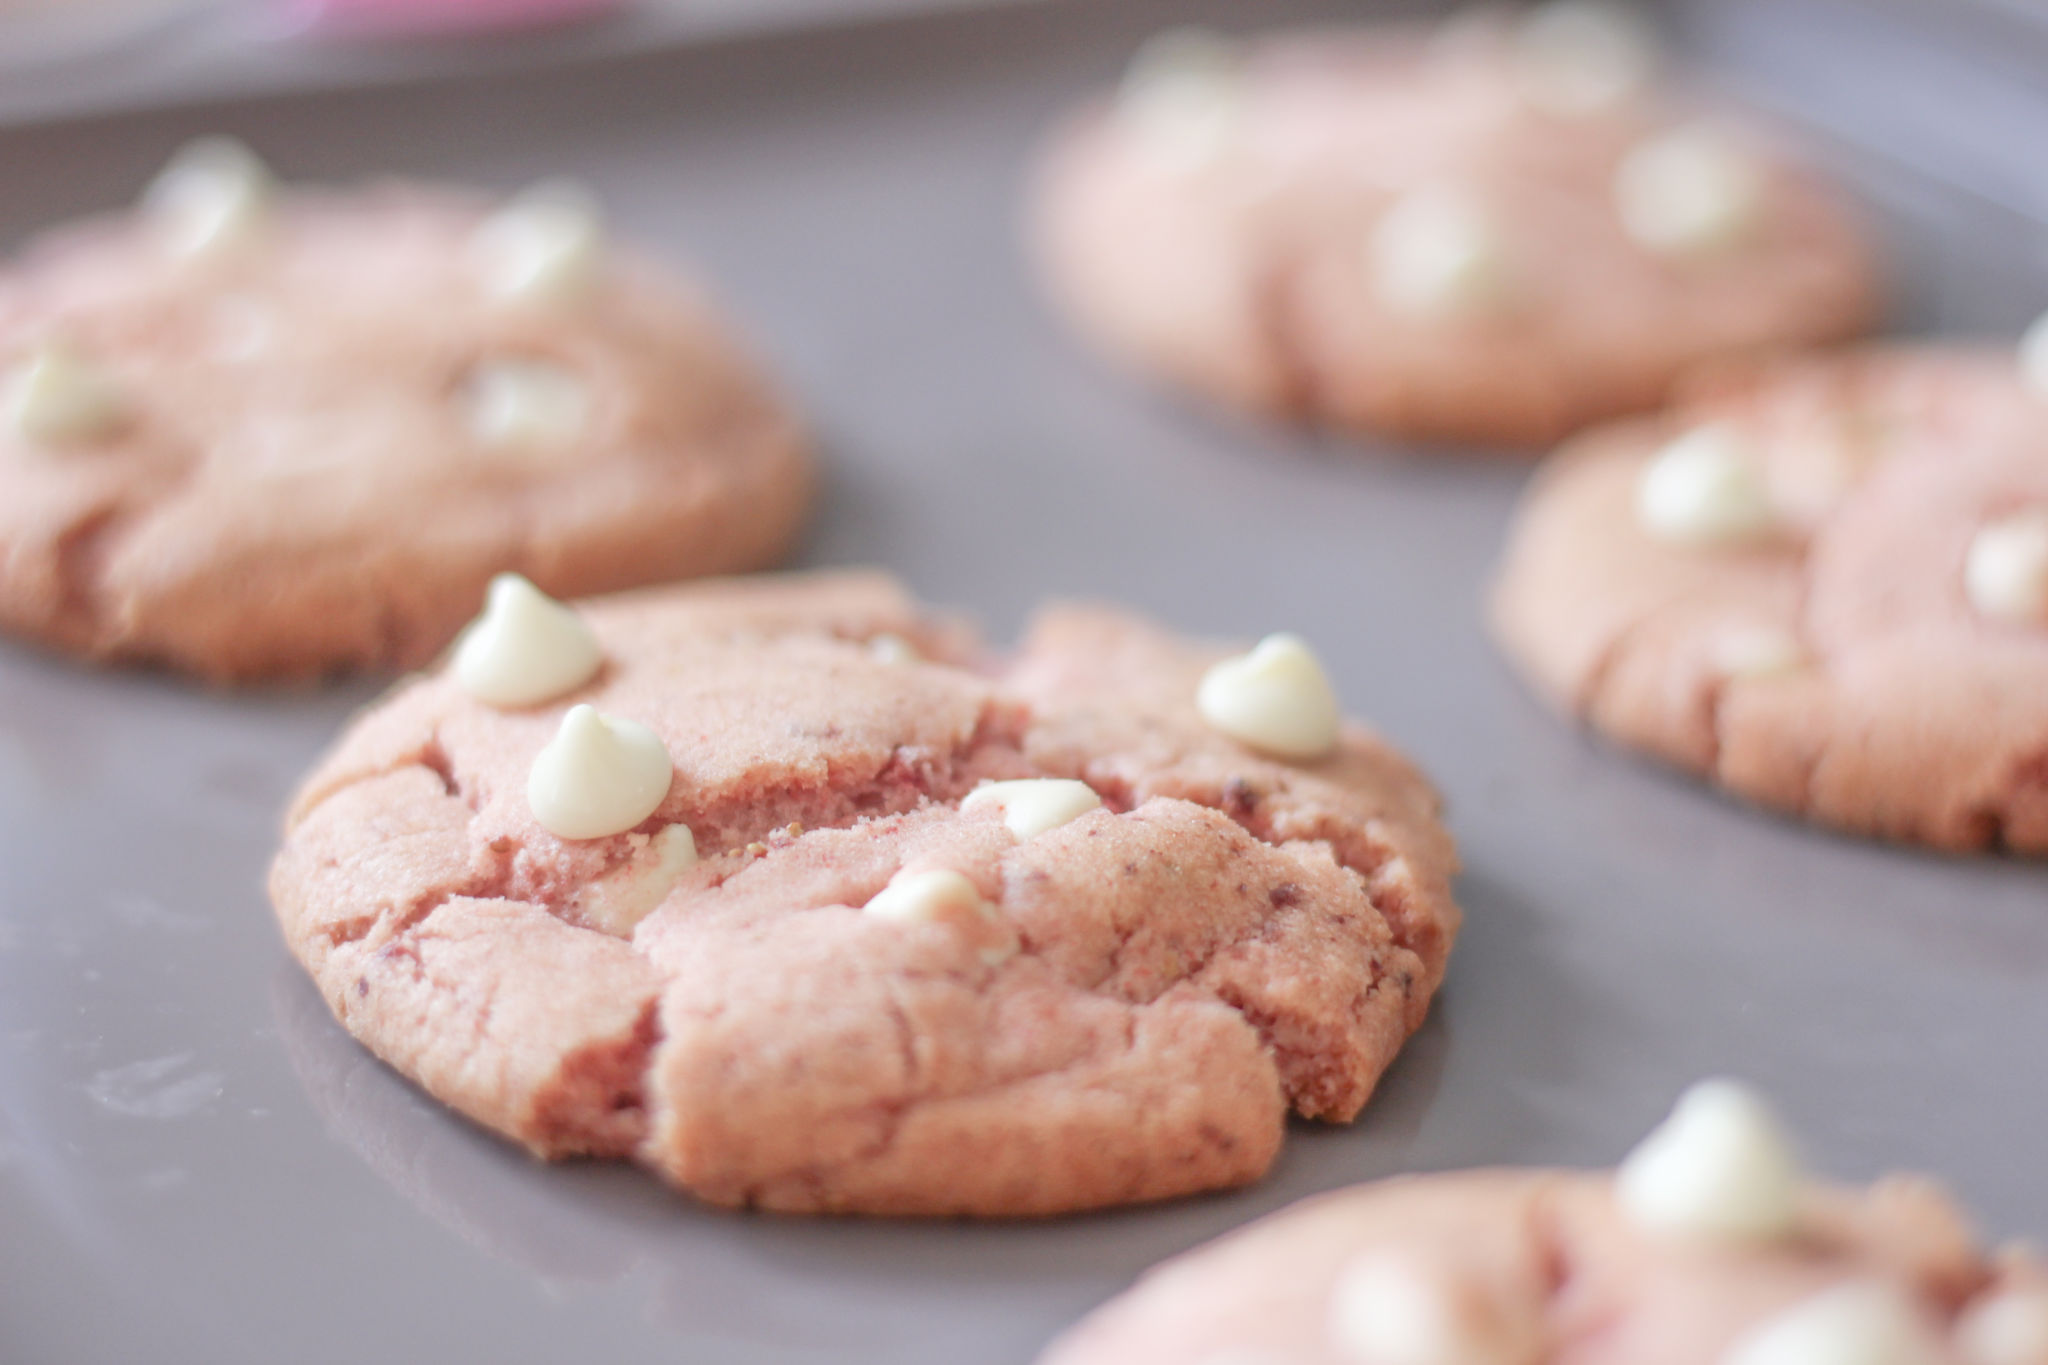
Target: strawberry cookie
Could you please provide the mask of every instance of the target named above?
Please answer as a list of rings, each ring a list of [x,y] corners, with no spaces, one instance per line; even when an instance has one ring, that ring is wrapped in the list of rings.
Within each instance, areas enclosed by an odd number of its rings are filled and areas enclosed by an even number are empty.
[[[671,588],[564,606],[508,575],[442,671],[411,684],[359,720],[298,794],[270,885],[286,938],[340,1021],[370,1049],[457,1110],[546,1156],[630,1157],[709,1202],[814,1213],[1037,1215],[1179,1195],[1256,1180],[1276,1156],[1288,1114],[1348,1122],[1429,1008],[1460,920],[1448,886],[1456,859],[1428,783],[1370,731],[1345,719],[1313,653],[1290,635],[1228,658],[1113,609],[1048,609],[1013,654],[998,657],[876,575],[845,574]]]
[[[1241,43],[1187,30],[1163,35],[1141,52],[1117,95],[1079,112],[1053,140],[1037,184],[1034,233],[1043,272],[1060,307],[1103,351],[1165,382],[1238,408],[1394,437],[1517,446],[1545,444],[1595,420],[1658,405],[1679,372],[1702,360],[1844,338],[1870,326],[1881,302],[1873,251],[1843,196],[1762,128],[1662,87],[1657,47],[1627,8],[1562,0],[1521,12],[1485,12],[1430,30],[1382,27],[1314,32]]]
[[[579,594],[770,564],[797,533],[812,491],[809,450],[795,418],[692,283],[609,237],[594,201],[569,185],[543,185],[498,204],[467,193],[394,183],[343,190],[281,188],[245,147],[213,140],[182,151],[133,211],[56,230],[0,272],[0,627],[92,660],[160,664],[223,683],[419,665],[449,641],[494,573],[515,569],[554,593]]]

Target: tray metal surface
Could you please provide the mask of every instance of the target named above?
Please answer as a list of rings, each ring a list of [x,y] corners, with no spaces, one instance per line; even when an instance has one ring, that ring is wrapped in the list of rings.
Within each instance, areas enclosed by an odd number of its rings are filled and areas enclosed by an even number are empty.
[[[1297,1125],[1272,1179],[1248,1191],[1080,1218],[999,1226],[745,1217],[702,1208],[619,1166],[543,1166],[443,1111],[364,1054],[332,1021],[279,942],[261,887],[281,802],[370,686],[223,697],[156,677],[98,674],[0,644],[0,1359],[5,1365],[388,1361],[1027,1362],[1049,1336],[1156,1260],[1312,1191],[1401,1171],[1494,1163],[1609,1163],[1699,1074],[1744,1074],[1778,1096],[1817,1167],[1850,1179],[1904,1166],[1943,1173],[1995,1233],[2047,1234],[2048,868],[2004,860],[1954,860],[1839,838],[1751,811],[1573,732],[1524,694],[1482,636],[1479,600],[1525,465],[1496,458],[1376,451],[1215,419],[1138,390],[1085,357],[1040,307],[1017,241],[1021,179],[1036,137],[1067,100],[1111,77],[1135,39],[1177,16],[1230,17],[1231,6],[1089,0],[635,58],[597,68],[294,98],[0,131],[0,239],[127,196],[179,139],[219,128],[248,136],[288,174],[338,179],[396,170],[504,185],[568,169],[595,183],[628,233],[697,261],[818,419],[831,476],[806,563],[882,562],[1006,638],[1044,595],[1116,597],[1194,632],[1245,635],[1292,627],[1318,641],[1348,702],[1423,761],[1449,796],[1469,923],[1439,1007],[1356,1127]],[[2010,331],[2048,299],[2026,177],[1983,150],[1970,164],[1890,135],[1879,115],[1949,56],[1910,39],[1923,15],[1871,3],[1699,4],[1677,15],[1688,43],[1724,80],[1804,120],[1877,211],[1905,273],[1904,323]],[[2027,101],[1976,78],[1939,98],[1978,98],[2013,150],[2041,146]],[[1312,0],[1271,0],[1262,18],[1353,13]]]

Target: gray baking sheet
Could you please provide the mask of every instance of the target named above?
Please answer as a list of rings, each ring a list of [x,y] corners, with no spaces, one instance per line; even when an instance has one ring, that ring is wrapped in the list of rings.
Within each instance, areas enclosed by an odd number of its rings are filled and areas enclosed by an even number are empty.
[[[610,12],[562,23],[489,28],[408,38],[307,27],[286,0],[47,0],[23,13],[9,13],[9,0],[0,0],[0,125],[266,94],[337,88],[353,89],[463,74],[516,72],[601,61],[627,54],[854,25],[952,10],[1028,4],[1035,0],[618,0]]]
[[[535,75],[318,95],[0,131],[0,238],[127,197],[178,140],[221,128],[248,137],[290,175],[338,179],[397,170],[502,185],[569,170],[599,187],[625,230],[700,263],[818,420],[831,474],[807,563],[881,562],[1006,637],[1044,595],[1111,596],[1205,634],[1301,629],[1318,643],[1349,702],[1422,760],[1443,786],[1468,867],[1459,888],[1470,918],[1441,1004],[1355,1127],[1297,1126],[1271,1180],[1239,1193],[1030,1225],[809,1221],[714,1212],[620,1166],[541,1166],[422,1098],[335,1027],[279,943],[261,887],[281,800],[371,687],[217,696],[159,677],[96,673],[0,644],[0,1359],[5,1365],[641,1361],[1024,1365],[1049,1336],[1156,1260],[1309,1192],[1399,1171],[1506,1162],[1609,1163],[1698,1075],[1737,1072],[1776,1094],[1818,1168],[1852,1179],[1900,1166],[1942,1172],[1996,1234],[2048,1233],[2048,869],[2001,859],[1962,861],[1847,840],[1763,816],[1576,733],[1525,696],[1481,634],[1479,599],[1525,465],[1497,458],[1364,449],[1205,415],[1128,384],[1085,357],[1040,306],[1017,242],[1020,181],[1039,131],[1070,98],[1113,76],[1134,41],[1175,16],[1244,17],[1234,6],[1084,0],[661,54]],[[1763,1],[1686,7],[1681,31],[1729,83],[1805,121],[1870,201],[1905,272],[1906,323],[2012,331],[2048,300],[2040,227],[2025,214],[2047,125],[2019,39],[1954,24],[1951,6]],[[1307,0],[1267,0],[1267,19],[1356,12]]]

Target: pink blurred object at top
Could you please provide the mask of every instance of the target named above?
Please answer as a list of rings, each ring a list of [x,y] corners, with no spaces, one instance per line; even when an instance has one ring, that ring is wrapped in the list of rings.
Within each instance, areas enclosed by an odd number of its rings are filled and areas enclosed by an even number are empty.
[[[463,33],[565,24],[621,9],[625,0],[286,0],[282,7],[293,30],[316,34],[373,37]]]

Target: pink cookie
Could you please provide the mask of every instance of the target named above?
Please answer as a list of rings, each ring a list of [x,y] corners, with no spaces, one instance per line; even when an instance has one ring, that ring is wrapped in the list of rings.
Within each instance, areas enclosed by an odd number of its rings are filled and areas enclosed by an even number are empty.
[[[1890,1365],[2048,1365],[2048,1268],[2018,1246],[1987,1256],[1950,1200],[1928,1180],[1897,1175],[1856,1190],[1804,1179],[1755,1106],[1721,1082],[1699,1087],[1618,1172],[1495,1170],[1395,1179],[1312,1198],[1160,1266],[1054,1344],[1039,1365],[1814,1365],[1818,1362],[1886,1362]]]
[[[694,283],[637,251],[610,241],[594,204],[566,186],[543,186],[497,205],[472,194],[391,183],[341,191],[279,188],[245,148],[215,140],[183,152],[134,212],[59,229],[0,275],[0,627],[97,661],[163,664],[223,682],[420,665],[448,642],[494,572],[516,568],[555,593],[580,594],[769,564],[787,551],[813,491],[809,444],[792,412]]]
[[[1539,473],[1517,517],[1495,589],[1493,616],[1499,641],[1543,694],[1613,738],[1699,773],[1752,800],[1851,831],[1956,850],[2048,851],[2048,402],[2026,388],[2009,356],[1960,350],[1871,349],[1729,372],[1665,415],[1606,427],[1577,439]]]
[[[1038,180],[1034,210],[1037,253],[1056,302],[1102,351],[1167,383],[1239,408],[1396,437],[1516,445],[1544,444],[1597,419],[1656,406],[1680,371],[1701,360],[1842,338],[1867,328],[1879,308],[1873,253],[1840,196],[1762,132],[1651,89],[1654,54],[1638,31],[1594,5],[1564,3],[1515,18],[1466,19],[1435,33],[1399,29],[1333,30],[1239,44],[1185,33],[1164,36],[1140,56],[1116,101],[1085,108],[1053,140]]]
[[[1204,721],[1195,693],[1216,654],[1107,608],[1050,609],[1012,658],[994,658],[877,575],[828,575],[670,589],[587,603],[577,613],[597,644],[594,678],[526,710],[484,704],[467,642],[453,670],[410,685],[360,720],[300,791],[270,885],[286,937],[342,1023],[375,1052],[455,1108],[546,1156],[629,1156],[710,1202],[799,1211],[1030,1216],[1176,1195],[1258,1179],[1276,1155],[1288,1112],[1347,1122],[1428,1010],[1460,919],[1447,885],[1456,859],[1425,780],[1368,730],[1332,719],[1325,756],[1265,757]],[[1050,779],[975,794],[984,780]]]

